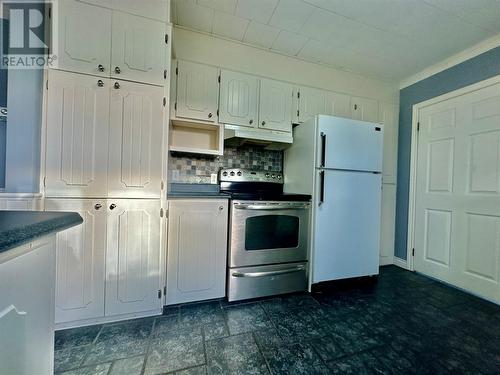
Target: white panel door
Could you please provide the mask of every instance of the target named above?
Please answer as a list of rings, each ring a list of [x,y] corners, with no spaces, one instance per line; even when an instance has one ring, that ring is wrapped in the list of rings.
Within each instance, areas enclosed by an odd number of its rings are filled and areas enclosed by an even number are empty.
[[[395,224],[396,202],[396,185],[392,184],[382,184],[381,222],[380,254],[380,265],[384,265],[393,264],[395,233]]]
[[[159,85],[164,85],[165,81],[164,72],[166,68],[166,45],[165,41],[166,27],[165,23],[113,10],[112,23],[111,76],[117,79],[127,80]]]
[[[325,102],[325,91],[317,89],[306,87],[300,87],[299,91],[300,95],[299,102],[299,123],[304,122],[312,118],[317,115],[321,114],[325,114],[326,109]]]
[[[107,201],[108,220],[107,225],[106,280],[105,315],[110,316],[122,314],[160,310],[161,306],[161,276],[160,261],[160,200],[133,199],[127,200],[116,199]]]
[[[53,70],[49,72],[47,112],[45,196],[50,197],[105,197],[107,192],[108,131],[109,127],[109,91],[110,81],[107,79]]]
[[[111,81],[113,85],[110,102],[109,158],[108,179],[108,197],[160,198],[162,156],[163,118],[163,88],[154,86],[122,81]]]
[[[105,255],[106,239],[106,200],[80,199],[46,199],[45,204],[45,211],[69,211],[78,212],[84,220],[82,224],[58,233],[56,237],[56,290],[55,323],[61,323],[96,318],[104,316]]]
[[[224,70],[221,70],[221,74],[219,116],[220,123],[252,127],[257,127],[258,115],[258,101],[259,81],[257,77],[251,75]]]
[[[64,0],[58,2],[59,24],[57,57],[58,69],[82,73],[91,74],[110,77],[110,70],[111,30],[111,11],[107,9],[102,8],[72,0]]]
[[[179,60],[177,64],[177,88],[176,117],[195,119],[204,121],[215,122],[218,120],[217,115],[219,92],[219,84],[218,79],[220,70],[216,67]]]
[[[351,118],[350,96],[345,94],[336,93],[336,92],[327,91],[325,94],[325,114],[340,117]]]
[[[227,242],[228,220],[228,200],[205,200],[197,199],[195,200],[170,200],[169,206],[168,249],[167,272],[167,304],[172,304],[225,297]]]
[[[379,262],[381,199],[381,178],[380,174],[332,170],[326,171],[316,171],[317,177],[317,188],[315,205],[313,259],[313,283],[332,280],[354,277],[374,275],[378,274]],[[324,193],[321,195],[321,173],[324,173]]]
[[[419,112],[420,131],[418,137],[418,149],[415,230],[415,269],[419,271],[458,286],[496,302],[500,302],[500,83],[422,108]]]
[[[279,131],[292,132],[292,121],[291,114],[293,88],[290,84],[274,80],[266,79],[260,79],[260,95],[259,118],[259,128]]]
[[[397,163],[398,141],[399,110],[398,105],[386,103],[381,103],[380,108],[381,121],[384,128],[384,136],[383,169],[382,167],[383,175],[383,183],[396,183],[397,177]]]
[[[358,120],[366,121],[371,122],[379,122],[379,105],[377,101],[373,99],[364,98],[360,97],[351,97],[351,118]]]

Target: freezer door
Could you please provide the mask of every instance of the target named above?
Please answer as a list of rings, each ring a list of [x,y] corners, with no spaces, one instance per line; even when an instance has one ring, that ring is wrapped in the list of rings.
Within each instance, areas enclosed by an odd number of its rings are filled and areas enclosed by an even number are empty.
[[[383,144],[383,128],[381,124],[371,123],[360,121],[329,116],[318,116],[317,137],[317,161],[316,166],[319,168],[370,171],[380,172],[382,168]]]
[[[324,281],[379,274],[379,248],[381,201],[381,174],[330,170],[317,171],[317,188],[314,215],[314,237],[312,253],[313,270],[312,275],[313,284]]]

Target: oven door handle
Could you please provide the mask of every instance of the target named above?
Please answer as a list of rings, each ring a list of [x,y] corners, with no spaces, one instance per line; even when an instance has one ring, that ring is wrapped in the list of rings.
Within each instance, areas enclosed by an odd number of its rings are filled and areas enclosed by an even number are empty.
[[[232,275],[234,277],[238,277],[242,278],[247,277],[258,277],[273,276],[291,273],[303,271],[305,270],[305,266],[301,265],[295,267],[286,269],[273,271],[255,272],[233,272]]]
[[[304,210],[309,208],[309,204],[299,205],[285,206],[263,205],[250,204],[248,205],[236,204],[235,203],[234,208],[238,209],[251,210]]]

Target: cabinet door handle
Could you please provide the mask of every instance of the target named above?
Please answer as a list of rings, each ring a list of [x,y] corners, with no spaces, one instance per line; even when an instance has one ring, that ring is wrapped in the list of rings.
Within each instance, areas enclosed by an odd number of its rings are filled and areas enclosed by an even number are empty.
[[[116,66],[114,70],[116,74],[120,74],[121,72],[121,71],[120,67]]]
[[[103,87],[104,86],[104,82],[102,80],[98,80],[97,84],[99,88],[100,87]]]
[[[224,207],[222,205],[218,207],[219,211],[223,211]]]
[[[98,203],[94,205],[95,210],[100,210],[102,208],[102,204],[100,204]]]
[[[101,64],[99,64],[98,67],[98,71],[100,72],[104,72],[105,69],[103,65]]]
[[[213,115],[211,114],[213,113],[209,113],[208,116],[208,118],[212,118]]]
[[[114,203],[110,205],[109,208],[110,210],[114,210],[116,207],[116,203],[115,205]]]
[[[253,124],[253,120],[251,120],[253,119],[249,120],[249,124]]]
[[[262,123],[262,126],[265,126],[266,122],[264,121],[262,121],[261,125]]]
[[[120,88],[120,84],[117,82],[115,82],[114,87],[115,89],[119,89]]]

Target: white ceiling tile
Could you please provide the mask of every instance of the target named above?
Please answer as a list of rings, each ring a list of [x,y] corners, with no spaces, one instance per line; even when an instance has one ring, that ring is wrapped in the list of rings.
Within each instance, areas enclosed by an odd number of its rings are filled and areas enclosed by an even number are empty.
[[[279,0],[238,0],[236,11],[236,16],[256,21],[262,23],[267,24],[269,21]]]
[[[302,27],[314,11],[316,8],[300,0],[280,0],[269,23],[271,25],[292,32],[298,32]]]
[[[346,18],[324,10],[317,8],[311,16],[307,20],[301,29],[300,33],[312,38],[322,41],[331,41],[335,31],[342,30],[344,24],[349,21]]]
[[[237,0],[197,0],[197,4],[204,6],[227,13],[234,14],[236,7]]]
[[[306,60],[316,61],[320,61],[325,54],[328,48],[325,44],[319,41],[313,39],[309,39],[306,43],[302,49],[297,56]]]
[[[222,36],[240,41],[242,41],[244,35],[249,23],[249,21],[226,13],[215,11],[214,17],[213,28],[213,33]]]
[[[290,55],[294,56],[303,48],[306,43],[308,39],[307,37],[294,33],[282,30],[274,42],[271,48],[274,50]]]
[[[182,26],[190,28],[207,32],[212,32],[212,26],[214,13],[213,9],[201,6],[188,1],[178,1],[175,3],[176,9],[177,23]]]
[[[266,48],[270,48],[273,43],[278,35],[280,30],[276,28],[263,24],[256,22],[250,22],[244,37],[244,42],[258,46]]]

